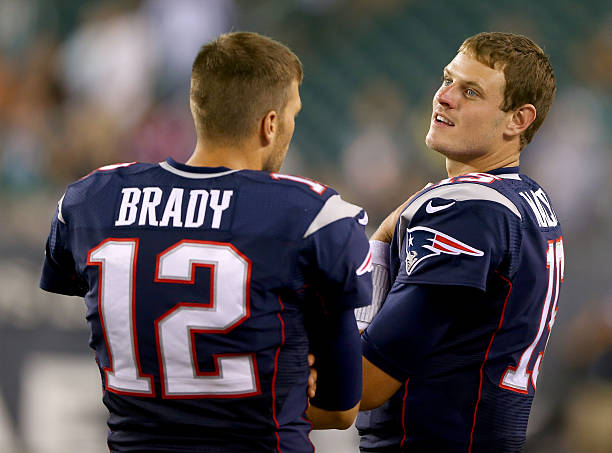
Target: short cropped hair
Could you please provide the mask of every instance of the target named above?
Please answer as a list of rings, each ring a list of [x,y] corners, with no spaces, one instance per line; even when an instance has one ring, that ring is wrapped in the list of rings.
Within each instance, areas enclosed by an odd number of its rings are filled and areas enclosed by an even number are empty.
[[[234,32],[221,35],[201,48],[192,66],[190,102],[198,134],[210,140],[227,144],[239,143],[255,131],[259,120],[270,110],[275,110],[280,113],[288,101],[292,81],[302,82],[303,75],[302,64],[296,55],[286,46],[270,38],[255,33],[245,32]]]
[[[532,124],[520,135],[520,149],[524,148],[531,140],[543,122],[555,97],[556,87],[554,72],[549,60],[544,52],[540,47],[527,37],[515,34],[495,32],[484,32],[467,38],[460,47],[459,51],[474,57],[480,62],[487,65],[493,69],[503,70],[505,78],[504,100],[500,108],[503,112],[507,112],[526,104],[532,104],[536,109],[536,117]]]

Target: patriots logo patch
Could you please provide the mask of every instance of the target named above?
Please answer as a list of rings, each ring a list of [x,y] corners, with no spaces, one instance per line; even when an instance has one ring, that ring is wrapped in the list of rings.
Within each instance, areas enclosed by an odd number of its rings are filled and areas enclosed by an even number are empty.
[[[442,254],[458,255],[463,254],[474,256],[484,256],[483,252],[464,243],[448,235],[427,227],[416,226],[416,227],[407,229],[406,252],[406,271],[409,276],[419,263],[428,258]]]

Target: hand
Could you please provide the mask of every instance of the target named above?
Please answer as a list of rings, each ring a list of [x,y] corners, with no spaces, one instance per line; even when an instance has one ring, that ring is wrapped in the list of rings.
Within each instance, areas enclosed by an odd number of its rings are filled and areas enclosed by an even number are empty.
[[[386,217],[370,238],[370,240],[376,240],[384,242],[391,243],[396,224],[400,216],[410,201],[419,193],[426,188],[433,184],[429,183],[410,197]]]
[[[308,357],[308,365],[310,369],[310,374],[308,380],[308,389],[307,393],[309,398],[314,398],[316,392],[317,372],[316,368],[314,368],[315,356],[309,352]]]

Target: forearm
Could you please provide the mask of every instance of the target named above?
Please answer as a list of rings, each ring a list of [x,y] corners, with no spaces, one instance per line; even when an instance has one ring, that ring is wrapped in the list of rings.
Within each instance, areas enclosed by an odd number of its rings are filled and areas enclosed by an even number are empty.
[[[373,289],[371,306],[361,307],[355,310],[355,316],[359,330],[362,331],[368,326],[382,305],[390,288],[389,271],[388,267],[389,253],[389,244],[378,240],[370,240],[370,248],[372,255],[372,266],[373,264],[372,277]]]
[[[346,429],[351,425],[358,411],[362,385],[361,348],[360,339],[352,309],[348,310],[340,314],[332,315],[322,321],[317,327],[317,332],[311,336],[311,349],[316,358],[317,375],[316,396],[310,400],[311,406],[306,413],[316,429]]]

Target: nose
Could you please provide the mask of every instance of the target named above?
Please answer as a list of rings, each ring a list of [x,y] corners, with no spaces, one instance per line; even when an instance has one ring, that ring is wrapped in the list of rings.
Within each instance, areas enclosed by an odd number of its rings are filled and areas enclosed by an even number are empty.
[[[435,99],[438,103],[448,108],[456,108],[457,103],[455,94],[456,92],[456,88],[454,82],[449,85],[442,85],[436,93]]]

